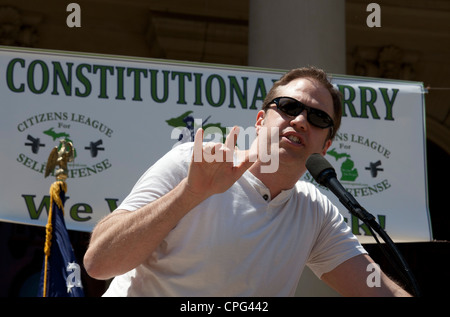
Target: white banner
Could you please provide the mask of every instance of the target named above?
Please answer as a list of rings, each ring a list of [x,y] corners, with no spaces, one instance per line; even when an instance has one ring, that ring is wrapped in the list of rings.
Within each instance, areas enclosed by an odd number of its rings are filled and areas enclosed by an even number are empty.
[[[141,174],[159,158],[179,142],[188,141],[193,131],[200,126],[225,132],[226,127],[240,126],[247,138],[246,145],[255,137],[252,133],[257,113],[267,92],[283,71],[112,56],[8,48],[0,46],[0,104],[1,201],[0,220],[42,226],[46,223],[49,204],[49,188],[55,177],[44,178],[46,162],[52,149],[63,139],[71,139],[76,150],[75,161],[68,164],[69,170],[67,200],[65,204],[65,217],[68,230],[90,231],[99,220],[113,210],[129,192]],[[344,115],[341,128],[326,157],[335,168],[340,181],[362,206],[375,216],[394,241],[431,241],[431,236],[427,197],[423,84],[416,82],[407,82],[334,75],[333,82],[344,94]],[[321,188],[339,208],[362,243],[375,241],[327,189]],[[302,179],[313,181],[308,172]]]

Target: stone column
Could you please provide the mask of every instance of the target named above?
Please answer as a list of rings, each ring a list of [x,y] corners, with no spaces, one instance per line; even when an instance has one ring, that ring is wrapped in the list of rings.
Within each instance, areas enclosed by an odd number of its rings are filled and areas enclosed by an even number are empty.
[[[327,73],[346,74],[346,48],[345,25],[345,0],[250,0],[249,21],[249,53],[248,62],[249,66],[286,70],[309,65],[323,68]],[[301,278],[295,295],[300,297],[319,296],[340,296],[315,276],[310,269],[306,267]]]
[[[319,67],[330,73],[341,74],[346,74],[345,51],[346,46],[345,35],[345,0],[250,0],[249,15],[249,53],[248,62],[249,66],[282,69],[288,69],[311,65]]]

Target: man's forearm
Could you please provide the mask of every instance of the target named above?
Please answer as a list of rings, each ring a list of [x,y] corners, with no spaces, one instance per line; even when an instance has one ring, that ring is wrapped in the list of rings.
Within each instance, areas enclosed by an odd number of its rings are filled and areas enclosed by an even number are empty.
[[[84,264],[87,271],[92,277],[99,279],[107,279],[124,273],[134,268],[143,262],[158,246],[184,215],[206,198],[197,196],[191,193],[186,178],[174,188],[174,189],[164,196],[133,212],[122,210],[118,210],[109,215],[99,222],[93,231],[89,247],[84,258]]]

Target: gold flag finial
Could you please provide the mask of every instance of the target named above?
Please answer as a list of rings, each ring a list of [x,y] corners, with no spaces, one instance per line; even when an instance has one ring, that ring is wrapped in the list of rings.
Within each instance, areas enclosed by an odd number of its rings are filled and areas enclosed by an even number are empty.
[[[74,150],[72,142],[65,139],[60,139],[60,143],[59,147],[55,146],[51,152],[49,156],[47,161],[45,173],[46,178],[54,169],[58,164],[59,168],[55,171],[56,180],[62,181],[66,180],[68,176],[68,172],[67,163],[74,161]]]

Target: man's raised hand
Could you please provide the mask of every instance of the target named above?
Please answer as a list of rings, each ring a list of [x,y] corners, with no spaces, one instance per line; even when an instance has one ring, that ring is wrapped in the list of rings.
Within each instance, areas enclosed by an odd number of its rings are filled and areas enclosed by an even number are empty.
[[[203,135],[204,131],[201,128],[197,130],[194,141],[192,160],[189,169],[187,183],[191,193],[205,199],[211,195],[224,192],[233,185],[254,162],[251,158],[248,152],[244,152],[239,156],[240,160],[235,166],[234,162],[235,146],[239,132],[239,128],[235,126],[228,135],[224,143],[216,143],[210,142],[203,145]]]

